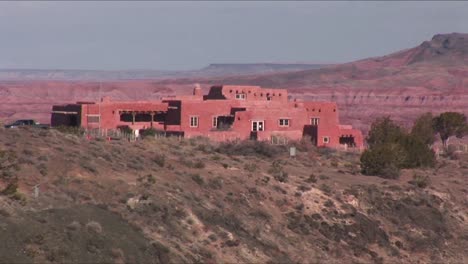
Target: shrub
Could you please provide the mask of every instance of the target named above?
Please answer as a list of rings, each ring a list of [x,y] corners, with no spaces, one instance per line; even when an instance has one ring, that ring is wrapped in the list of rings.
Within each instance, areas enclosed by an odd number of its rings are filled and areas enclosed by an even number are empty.
[[[164,167],[166,158],[164,154],[156,154],[153,158],[152,160],[160,167]]]
[[[436,159],[434,153],[427,144],[433,142],[433,135],[426,135],[432,131],[430,124],[431,115],[427,114],[422,116],[416,121],[410,134],[408,134],[404,131],[388,117],[377,119],[372,125],[367,140],[369,144],[370,148],[361,155],[361,163],[362,173],[368,175],[376,175],[381,177],[394,179],[399,177],[400,168],[433,167]]]
[[[326,175],[322,174],[318,177],[322,180],[325,180],[330,178]]]
[[[214,155],[210,158],[214,161],[217,161],[221,160],[221,156],[220,156],[216,154]]]
[[[425,188],[430,185],[431,182],[429,176],[423,176],[415,173],[413,176],[413,178],[409,183],[416,186],[420,188]]]
[[[305,192],[311,190],[311,188],[309,186],[301,185],[299,187],[298,185],[298,190],[303,191],[301,192]]]
[[[468,125],[466,116],[464,114],[455,112],[445,112],[434,118],[433,125],[435,132],[439,133],[441,139],[444,146],[446,148],[449,137],[454,136],[461,138],[468,133]]]
[[[297,150],[303,152],[310,152],[317,149],[316,148],[314,144],[313,144],[310,136],[304,136],[301,140],[292,142],[290,145],[296,147]]]
[[[147,174],[149,175],[139,177],[137,180],[138,181],[142,183],[143,183],[144,186],[148,187],[155,184],[156,182],[156,178],[151,174]]]
[[[269,170],[268,171],[274,178],[280,182],[287,182],[288,178],[288,173],[285,172],[280,160],[276,160],[274,161],[273,161]]]
[[[213,233],[209,235],[208,238],[209,239],[213,242],[217,241],[218,238],[217,238],[216,234]]]
[[[332,160],[330,163],[331,166],[334,167],[338,167],[339,164],[337,160]]]
[[[193,163],[193,168],[195,168],[200,169],[205,168],[205,163],[201,160],[196,160],[194,164]]]
[[[374,146],[383,145],[387,144],[398,143],[405,134],[401,127],[388,117],[382,117],[384,118],[379,118],[375,120],[372,124],[367,138],[367,142],[371,148]]]
[[[326,184],[321,184],[319,187],[320,190],[324,192],[324,193],[329,195],[330,194],[332,193],[332,190],[330,186]]]
[[[325,208],[326,207],[334,207],[335,206],[333,201],[329,199],[324,203]]]
[[[431,167],[435,166],[435,155],[432,149],[428,148],[430,147],[422,141],[424,140],[417,137],[417,136],[409,135],[402,139],[401,143],[406,153],[406,157],[402,166],[406,168]]]
[[[195,138],[197,139],[198,145],[194,148],[197,150],[208,154],[213,152],[214,151],[214,147],[211,143],[208,138],[200,137]]]
[[[414,123],[412,128],[411,131],[411,136],[418,139],[418,140],[422,141],[422,143],[426,145],[430,145],[434,143],[435,139],[435,131],[433,125],[433,118],[432,113],[429,112],[422,115],[418,117]]]
[[[317,179],[315,175],[313,174],[311,174],[307,180],[306,178],[306,182],[311,183],[316,183],[317,181]]]
[[[62,133],[66,134],[70,134],[74,135],[81,136],[85,134],[85,130],[84,129],[80,127],[66,126],[59,126],[54,128],[56,129],[56,130]]]
[[[265,141],[261,141],[243,140],[245,141],[240,141],[234,142],[236,141],[225,142],[221,143],[216,149],[217,152],[228,155],[249,156],[261,156],[270,158],[276,156],[281,153],[286,151],[286,147],[278,145],[272,145]]]
[[[0,149],[0,171],[1,173],[0,177],[7,179],[12,178],[17,170],[19,170],[19,167],[17,157],[15,152],[11,151],[5,151]]]
[[[126,126],[118,126],[118,128],[122,133],[127,134],[133,134],[133,128],[132,130],[129,126],[125,125]]]
[[[8,184],[5,188],[5,189],[0,192],[3,195],[8,196],[12,195],[17,192],[18,187],[18,183],[16,180]]]
[[[171,252],[169,248],[158,241],[154,241],[151,243],[156,252],[156,253],[158,260],[159,263],[169,263],[170,261],[170,254]]]
[[[257,169],[257,164],[253,163],[248,163],[244,165],[244,169],[249,172],[255,172]]]
[[[319,147],[321,148],[317,148],[317,152],[322,156],[323,156],[328,159],[332,157],[332,155],[336,153],[336,150],[331,148],[323,147]]]
[[[399,177],[400,169],[405,159],[405,151],[400,145],[396,144],[386,144],[384,145],[377,145],[372,148],[365,151],[363,153],[361,156],[361,163],[362,173],[366,175],[373,175],[380,176],[384,178],[395,179]]]
[[[205,164],[202,160],[198,159],[195,161],[190,160],[184,157],[180,157],[179,161],[184,165],[187,167],[192,168],[196,168],[200,169],[205,168]]]
[[[46,164],[42,163],[38,165],[37,168],[42,176],[47,176],[48,172],[48,170]]]
[[[81,167],[89,171],[89,172],[96,173],[97,171],[97,169],[93,164],[86,160],[81,160],[81,164],[80,162]],[[127,165],[128,167],[128,164]]]
[[[209,179],[208,184],[209,187],[213,189],[222,189],[224,182],[223,178],[219,177],[217,177],[213,179]]]
[[[140,130],[139,135],[143,138],[154,138],[158,133],[156,129],[152,128],[147,128],[149,129],[144,129]]]
[[[198,174],[192,174],[191,177],[191,179],[197,183],[199,185],[204,185],[205,182],[203,177]]]

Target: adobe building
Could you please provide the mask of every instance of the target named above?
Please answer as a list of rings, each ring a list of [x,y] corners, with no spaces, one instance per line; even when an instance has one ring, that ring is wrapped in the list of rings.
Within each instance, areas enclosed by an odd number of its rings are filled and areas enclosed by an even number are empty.
[[[363,148],[363,137],[361,131],[354,129],[348,125],[340,125],[338,110],[335,102],[303,102],[298,100],[288,101],[288,92],[284,89],[267,89],[256,86],[242,86],[224,85],[211,87],[208,93],[204,96],[200,87],[195,88],[192,95],[184,96],[166,97],[158,101],[136,101],[128,102],[112,101],[105,96],[100,102],[78,102],[74,104],[52,106],[51,126],[75,126],[87,129],[118,129],[124,127],[128,127],[134,130],[153,128],[171,134],[176,134],[188,138],[204,136],[216,141],[234,140],[239,139],[272,140],[272,138],[284,138],[296,140],[309,136],[316,146],[338,147],[342,146]]]

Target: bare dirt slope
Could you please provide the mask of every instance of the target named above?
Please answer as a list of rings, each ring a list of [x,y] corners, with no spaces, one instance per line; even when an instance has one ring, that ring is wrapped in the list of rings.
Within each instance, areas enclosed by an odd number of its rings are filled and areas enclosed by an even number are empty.
[[[19,187],[17,191],[4,191],[0,198],[0,236],[9,238],[0,251],[2,263],[78,263],[100,261],[110,262],[167,263],[201,262],[210,263],[344,263],[382,262],[387,263],[459,263],[468,261],[468,207],[467,198],[468,156],[453,161],[441,157],[435,169],[406,171],[398,181],[360,175],[357,154],[318,150],[301,143],[297,159],[288,158],[286,149],[249,143],[241,146],[219,146],[202,139],[179,141],[175,139],[144,140],[136,143],[113,141],[92,141],[53,130],[2,130],[0,134],[0,148],[15,156],[20,170],[2,170],[0,192],[17,176]],[[421,188],[409,183],[415,174],[429,176],[432,183],[426,188]],[[34,198],[33,187],[41,183],[39,198]]]

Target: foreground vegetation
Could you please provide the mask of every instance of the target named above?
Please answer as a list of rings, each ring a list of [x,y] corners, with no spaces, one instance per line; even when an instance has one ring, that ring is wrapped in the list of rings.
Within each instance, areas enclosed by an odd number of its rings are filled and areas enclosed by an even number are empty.
[[[399,177],[401,169],[434,167],[435,163],[435,154],[432,148],[436,135],[439,135],[446,150],[449,137],[453,136],[462,137],[468,133],[468,126],[466,118],[463,114],[452,112],[441,113],[438,117],[433,117],[431,113],[427,113],[419,117],[414,123],[412,128],[408,132],[403,128],[387,117],[380,118],[374,121],[368,136],[366,140],[369,147],[362,155],[360,159],[363,173],[367,175],[376,175],[385,178],[395,179]]]
[[[359,153],[341,152],[311,147],[310,142],[292,142],[298,149],[297,158],[288,158],[287,146],[274,146],[260,142],[245,142],[216,144],[202,138],[186,140],[173,138],[147,139],[132,143],[125,141],[90,141],[77,135],[58,131],[30,130],[0,130],[1,165],[0,190],[0,236],[9,238],[0,248],[1,263],[77,263],[90,262],[137,263],[336,263],[356,263],[462,262],[467,260],[468,234],[468,208],[464,198],[468,193],[468,157],[452,160],[443,158],[436,161],[433,168],[403,169],[399,179],[391,180],[361,175]]]

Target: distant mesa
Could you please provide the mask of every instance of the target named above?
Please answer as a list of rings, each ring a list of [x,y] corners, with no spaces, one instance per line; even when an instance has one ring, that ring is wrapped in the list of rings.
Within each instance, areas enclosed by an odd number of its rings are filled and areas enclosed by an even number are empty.
[[[105,81],[128,80],[146,80],[150,79],[154,80],[186,78],[210,78],[224,76],[234,76],[256,74],[286,72],[313,69],[317,69],[328,65],[325,64],[269,63],[233,64],[227,63],[225,64],[211,64],[204,68],[198,70],[180,71],[135,70],[117,71],[95,70],[67,70],[53,69],[49,70],[37,69],[0,69],[0,80],[51,80],[74,81]]]

